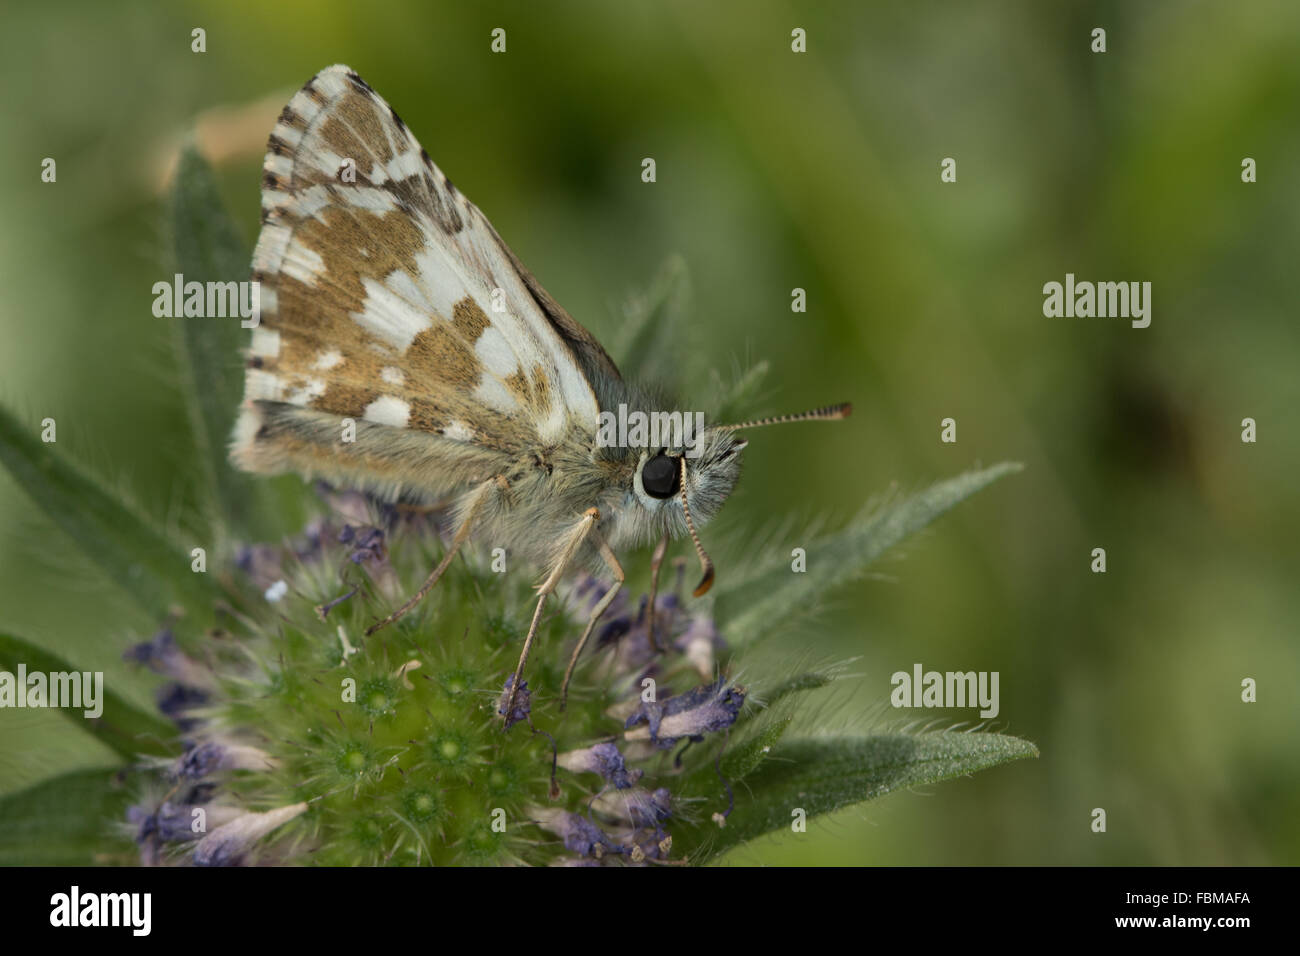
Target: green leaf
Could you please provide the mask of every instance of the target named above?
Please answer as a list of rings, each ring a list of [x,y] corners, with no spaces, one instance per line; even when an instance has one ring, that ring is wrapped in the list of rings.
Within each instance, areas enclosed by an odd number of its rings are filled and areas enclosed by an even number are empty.
[[[724,809],[728,803],[727,792],[736,793],[740,783],[768,759],[793,720],[793,714],[787,713],[774,718],[768,709],[758,720],[752,720],[738,738],[724,744],[722,738],[714,741],[721,749],[718,755],[699,760],[693,769],[678,781],[673,788],[676,798],[686,804],[705,803],[719,810]],[[707,831],[695,834],[695,842],[709,835]]]
[[[112,769],[78,770],[52,778],[27,789],[0,797],[0,865],[78,866],[139,863],[124,834],[115,830],[113,823],[124,820],[131,794],[115,780],[116,771]]]
[[[791,694],[822,688],[833,682],[834,678],[831,674],[808,672],[784,680],[769,690],[763,690],[761,698],[762,709],[754,709],[746,708],[741,714],[737,723],[741,723],[749,717],[768,712],[776,704]]]
[[[150,520],[104,486],[55,453],[55,444],[40,441],[36,424],[26,425],[0,406],[0,461],[39,508],[148,613],[161,620],[174,602],[194,610],[210,603],[216,591],[209,575],[192,572],[190,555],[153,525]]]
[[[759,390],[771,368],[767,360],[759,360],[743,370],[738,370],[730,383],[715,369],[710,372],[714,400],[713,409],[717,420],[723,422],[742,420],[752,416],[752,405],[757,399]]]
[[[653,383],[675,394],[679,386],[681,373],[679,338],[684,327],[690,296],[688,271],[684,260],[679,256],[672,256],[664,263],[646,291],[631,297],[625,309],[625,322],[616,340],[614,351],[623,377],[629,381]]]
[[[787,714],[779,718],[772,720],[749,739],[728,750],[720,763],[721,775],[733,785],[738,781],[745,778],[769,756],[772,748],[778,743],[793,719],[793,715]]]
[[[1038,756],[1037,748],[1027,741],[998,734],[949,731],[916,735],[890,734],[859,738],[823,738],[788,741],[774,748],[760,766],[745,778],[745,785],[736,789],[736,806],[725,827],[708,831],[709,824],[702,824],[698,845],[688,838],[680,842],[684,851],[697,864],[758,836],[790,826],[796,809],[802,809],[808,818],[878,797],[899,789],[943,781],[1019,759]]]
[[[210,526],[217,536],[216,551],[221,549],[231,524],[246,528],[253,494],[248,480],[229,465],[226,447],[239,401],[242,382],[241,346],[243,335],[239,316],[173,319],[180,370],[184,384],[185,398],[198,455]],[[171,202],[175,266],[186,282],[240,282],[249,280],[250,260],[246,245],[224,206],[210,165],[190,146],[182,151]]]
[[[94,720],[84,717],[84,708],[57,708],[57,712],[94,736],[128,760],[142,754],[167,754],[171,752],[163,743],[176,737],[176,728],[164,719],[139,709],[105,687],[102,691],[102,715]],[[29,673],[73,672],[79,670],[61,657],[44,650],[25,640],[8,634],[0,633],[0,670],[16,673],[18,664],[24,664]]]
[[[750,645],[771,633],[797,614],[807,612],[825,592],[853,579],[890,548],[921,529],[961,501],[1006,475],[1023,469],[1019,463],[1003,463],[986,469],[970,471],[933,485],[902,500],[871,511],[839,531],[817,539],[807,546],[807,573],[792,573],[784,557],[727,585],[717,600],[716,617],[726,622],[726,631],[733,646]]]

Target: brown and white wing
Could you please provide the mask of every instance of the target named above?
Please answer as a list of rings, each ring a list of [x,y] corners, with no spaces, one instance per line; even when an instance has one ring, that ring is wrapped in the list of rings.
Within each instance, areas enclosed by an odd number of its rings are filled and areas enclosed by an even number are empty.
[[[253,277],[261,286],[261,323],[253,332],[243,403],[232,446],[232,459],[251,471],[297,470],[411,484],[413,462],[454,470],[432,483],[449,488],[560,439],[574,421],[594,430],[599,408],[587,375],[597,371],[617,377],[617,369],[594,338],[553,301],[509,250],[479,210],[453,187],[390,107],[352,69],[339,65],[322,70],[292,98],[272,132],[264,165],[261,233],[254,253]],[[344,418],[358,423],[357,447],[342,446],[337,438]]]

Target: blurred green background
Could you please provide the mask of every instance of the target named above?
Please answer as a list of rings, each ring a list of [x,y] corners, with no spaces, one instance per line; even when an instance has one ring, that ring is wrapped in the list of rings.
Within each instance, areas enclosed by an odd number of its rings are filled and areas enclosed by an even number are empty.
[[[917,794],[899,794],[732,853],[730,863],[1300,864],[1300,762],[1297,757],[1300,590],[1296,261],[1300,200],[1300,7],[1293,2],[995,3],[615,3],[97,2],[6,4],[0,54],[5,100],[0,133],[0,400],[32,420],[57,418],[60,449],[129,488],[166,521],[188,504],[192,470],[166,321],[151,317],[151,283],[167,276],[163,160],[201,115],[229,203],[251,242],[257,231],[260,153],[277,107],[320,67],[346,61],[393,104],[439,164],[574,316],[609,342],[624,298],[676,252],[691,269],[695,365],[774,364],[757,415],[852,399],[849,422],[753,433],[744,482],[705,539],[716,542],[793,514],[790,548],[813,518],[842,521],[877,491],[917,487],[980,463],[1020,459],[1028,468],[963,505],[789,639],[790,654],[856,662],[821,711],[835,728],[902,719],[967,720],[973,712],[893,712],[884,707],[894,670],[999,670],[1002,730],[1036,741],[1043,756]],[[114,688],[147,705],[154,679],[121,669],[121,648],[153,629],[0,474],[0,630],[27,636],[88,668],[112,671]],[[0,711],[0,793],[79,767],[111,765],[114,756],[53,712]],[[1121,320],[1044,318],[1042,285],[1069,272],[1082,279],[1151,281],[1154,321],[1142,331]],[[1259,703],[1240,702],[1243,677],[1259,680]],[[958,443],[941,444],[939,421],[957,419]],[[1089,32],[1105,27],[1109,52],[1091,54]],[[1089,572],[1092,548],[1107,549],[1108,573]],[[488,51],[492,28],[507,29],[507,53]],[[1108,833],[1090,832],[1092,808],[1108,810]],[[808,312],[790,312],[791,288],[807,289]],[[45,156],[58,160],[57,184],[39,182]],[[958,182],[940,183],[942,158],[956,158]],[[1242,418],[1258,421],[1259,442],[1241,443]],[[790,52],[792,28],[807,30],[808,53]],[[1245,156],[1258,161],[1258,183],[1240,182]],[[207,30],[207,53],[190,52],[192,28]],[[655,157],[659,181],[642,183],[640,161]]]

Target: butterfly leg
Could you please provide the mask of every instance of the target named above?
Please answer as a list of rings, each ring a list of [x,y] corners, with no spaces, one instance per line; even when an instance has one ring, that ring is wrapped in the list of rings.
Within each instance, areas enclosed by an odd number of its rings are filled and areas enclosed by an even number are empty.
[[[523,671],[532,647],[547,597],[553,592],[562,576],[588,535],[594,528],[600,516],[598,509],[593,507],[588,509],[566,538],[555,559],[553,569],[538,590],[538,601],[512,682],[509,698],[500,712],[508,721],[509,715],[513,713],[515,701]]]
[[[473,525],[484,505],[492,495],[506,489],[504,476],[497,476],[484,482],[475,490],[449,548],[442,560],[434,569],[416,593],[404,604],[381,621],[366,629],[365,635],[369,636],[399,619],[415,607],[431,590],[448,567],[469,535]]]
[[[650,646],[657,653],[662,650],[656,639],[654,626],[655,622],[655,607],[661,566],[665,557],[670,539],[669,533],[665,532],[653,553],[651,567],[651,579],[647,612],[647,627]]]
[[[613,584],[592,609],[585,629],[571,656],[562,684],[561,691],[560,709],[564,710],[567,700],[567,690],[578,660],[596,624],[625,582],[625,574],[615,555],[597,529],[593,528],[590,533],[593,537],[602,557],[615,579]]]

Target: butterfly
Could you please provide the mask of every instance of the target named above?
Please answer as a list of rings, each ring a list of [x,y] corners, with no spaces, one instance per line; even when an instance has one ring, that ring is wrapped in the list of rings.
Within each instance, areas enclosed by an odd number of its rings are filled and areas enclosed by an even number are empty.
[[[410,600],[367,630],[368,635],[402,617],[429,593],[469,538],[502,542],[546,569],[516,670],[506,685],[499,712],[509,722],[545,604],[567,571],[583,566],[608,573],[609,585],[594,606],[569,662],[561,692],[562,704],[581,651],[626,578],[615,552],[657,541],[651,572],[650,610],[670,538],[690,536],[703,570],[697,597],[709,590],[715,571],[696,530],[715,515],[738,481],[745,442],[737,430],[782,421],[844,418],[849,404],[733,425],[708,424],[693,436],[671,432],[657,441],[601,442],[601,415],[614,409],[649,416],[663,411],[649,390],[625,380],[601,344],[547,293],[480,212],[434,164],[397,114],[354,70],[337,64],[315,75],[285,106],[270,136],[262,177],[262,225],[252,262],[252,278],[260,284],[261,316],[246,354],[245,391],[230,447],[233,462],[249,472],[323,478],[392,499],[449,505],[455,530],[444,556]]]

